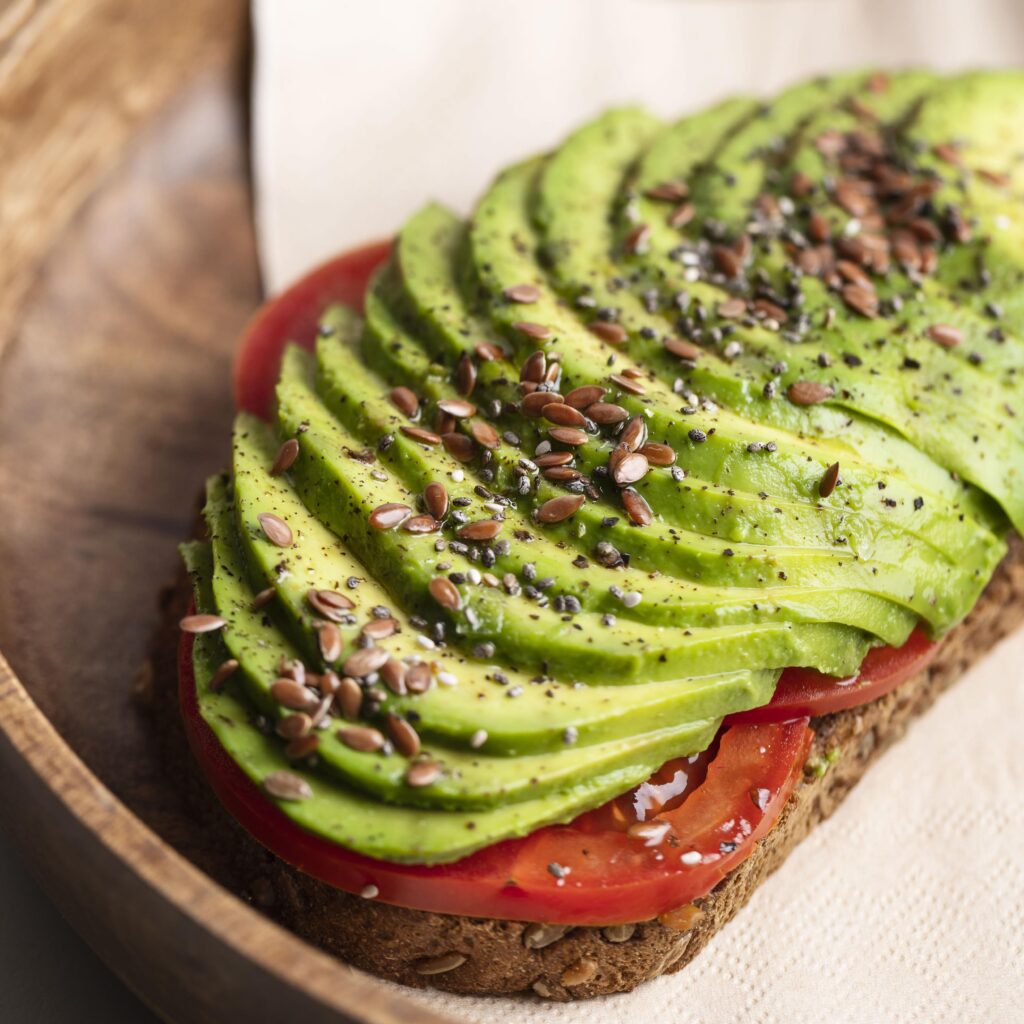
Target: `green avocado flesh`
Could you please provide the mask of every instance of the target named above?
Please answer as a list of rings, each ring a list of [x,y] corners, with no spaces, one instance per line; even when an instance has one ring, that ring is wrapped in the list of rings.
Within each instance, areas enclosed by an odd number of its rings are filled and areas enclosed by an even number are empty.
[[[515,165],[497,176],[467,220],[431,203],[408,220],[370,286],[362,315],[337,305],[324,313],[315,352],[286,350],[270,424],[243,412],[235,423],[231,474],[209,480],[205,513],[210,539],[183,546],[199,612],[221,616],[223,628],[196,637],[193,657],[200,715],[253,783],[285,770],[305,780],[313,796],[275,802],[300,827],[357,852],[394,861],[435,864],[578,815],[641,783],[667,761],[707,749],[726,715],[769,703],[782,669],[798,665],[839,677],[853,676],[871,646],[902,644],[918,623],[938,638],[968,614],[1005,552],[1007,531],[1024,527],[1024,74],[1003,71],[949,78],[911,71],[890,77],[854,73],[797,85],[769,104],[739,98],[669,124],[636,107],[610,111],[574,132],[556,151]],[[240,664],[224,685],[217,668],[229,657]]]

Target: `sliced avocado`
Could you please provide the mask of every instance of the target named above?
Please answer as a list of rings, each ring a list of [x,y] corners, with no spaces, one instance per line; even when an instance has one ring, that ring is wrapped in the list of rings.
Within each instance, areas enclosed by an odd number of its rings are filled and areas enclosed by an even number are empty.
[[[920,558],[935,566],[941,578],[954,579],[962,573],[962,567],[942,551],[924,545],[908,546],[901,534],[896,533],[894,555],[888,567],[875,555],[884,552],[883,546],[891,534],[885,518],[876,524],[869,520],[865,531],[863,549],[857,539],[857,505],[860,500],[877,501],[877,476],[862,484],[864,498],[852,497],[852,512],[844,512],[845,523],[837,550],[813,552],[810,558],[815,566],[830,560],[838,573],[833,578],[827,569],[813,572],[818,585],[860,586],[905,605],[929,619],[947,615],[952,622],[966,613],[958,588],[941,586],[926,593],[915,594],[909,580],[914,574],[904,574],[913,559]],[[445,214],[437,208],[429,208],[408,224],[399,240],[398,253],[410,303],[422,319],[431,320],[433,333],[450,335],[452,347],[467,333],[460,325],[466,319],[458,313],[458,301],[449,288],[444,289],[443,266],[431,254],[444,237]],[[685,559],[688,554],[686,537],[674,534],[670,527],[667,543],[658,543],[657,535],[643,533],[630,543],[636,555],[653,568],[661,566],[694,578],[693,573],[699,571],[702,579],[714,580],[715,565],[702,564],[696,571]],[[568,346],[579,337],[584,354],[597,343],[595,339],[559,331],[556,345],[567,371],[595,362],[585,354],[577,357]],[[800,557],[795,554],[792,561],[776,563],[773,573],[759,570],[759,562],[746,560],[755,586],[781,571],[795,584],[801,581]],[[746,450],[747,439],[729,446],[730,465],[768,463],[775,464],[775,460],[754,460]],[[687,455],[697,449],[721,450],[726,443],[716,439],[714,444],[695,443],[683,435]],[[741,557],[727,567],[734,582],[743,584]],[[492,247],[476,259],[492,271],[496,264]],[[678,419],[665,411],[664,422],[679,442]],[[781,508],[792,503],[792,498],[771,506],[780,509],[778,534],[786,535]],[[757,508],[765,499],[750,493],[748,507]],[[871,564],[859,562],[859,550],[871,551]],[[650,419],[652,433],[663,425],[655,413]],[[744,495],[737,490],[731,498],[737,504],[743,503]],[[593,377],[570,379],[569,384],[591,382]],[[785,550],[773,549],[773,557],[785,559]],[[738,550],[736,545],[723,543],[718,549]],[[705,492],[695,489],[692,493],[698,501]],[[447,218],[449,237],[453,231],[450,214]],[[792,448],[792,437],[780,442]],[[717,411],[714,416],[723,420],[727,414]],[[725,571],[726,563],[720,560],[717,567]],[[729,429],[716,422],[715,430]],[[415,276],[405,268],[417,267]],[[492,225],[489,236],[492,240],[496,232]],[[775,489],[785,493],[787,488],[782,486]],[[619,398],[624,406],[629,399]],[[807,469],[800,469],[806,479]],[[946,610],[940,608],[949,600]],[[641,410],[651,406],[640,405]]]
[[[398,753],[363,753],[346,746],[331,729],[321,733],[316,755],[325,770],[338,774],[343,780],[388,802],[461,810],[490,806],[499,801],[533,800],[557,788],[564,788],[581,776],[620,773],[626,785],[640,783],[666,760],[704,750],[718,729],[719,719],[687,719],[684,701],[679,701],[677,720],[647,733],[634,727],[625,735],[607,741],[567,744],[541,753],[520,753],[512,757],[427,743],[422,751],[443,767],[442,775],[429,787],[413,788],[403,782],[409,760]],[[211,530],[214,561],[213,588],[218,613],[228,621],[223,635],[231,655],[248,666],[243,674],[248,696],[259,705],[274,707],[269,685],[278,676],[277,665],[296,654],[264,612],[252,609],[255,592],[244,583],[245,566],[236,546],[231,505],[224,494],[222,478],[214,478],[205,514]],[[271,720],[281,721],[286,712],[278,709]],[[773,688],[770,675],[761,691]],[[464,702],[473,704],[474,696],[466,692]],[[388,647],[394,657],[400,652],[392,645]]]
[[[604,776],[576,779],[570,789],[531,800],[503,803],[493,808],[470,811],[429,810],[388,804],[345,785],[339,780],[288,762],[281,743],[257,728],[247,700],[231,681],[224,689],[212,690],[209,682],[228,655],[222,638],[212,633],[195,637],[193,660],[200,714],[230,756],[254,784],[261,785],[272,772],[287,771],[305,780],[312,791],[308,799],[286,800],[271,797],[284,814],[306,831],[371,857],[403,863],[448,863],[501,839],[526,835],[543,825],[571,820],[583,809],[598,805],[630,787],[629,772],[614,772]],[[209,585],[211,559],[209,545],[194,543],[182,546],[182,552],[195,582],[197,610],[214,612]]]
[[[775,687],[776,671],[736,672],[698,678],[634,684],[625,693],[617,687],[573,686],[548,677],[542,679],[467,655],[448,645],[425,652],[418,638],[423,634],[393,602],[391,595],[373,578],[365,578],[365,569],[343,542],[310,514],[286,479],[268,474],[277,447],[264,422],[244,413],[238,416],[233,443],[234,504],[241,530],[232,522],[226,528],[243,551],[245,565],[240,569],[229,545],[218,558],[218,568],[232,558],[231,572],[218,571],[214,581],[219,606],[250,609],[252,589],[274,588],[274,608],[310,664],[320,662],[315,639],[316,618],[307,600],[308,590],[343,590],[355,601],[351,622],[339,623],[346,652],[356,647],[363,624],[374,608],[386,608],[398,622],[398,632],[387,640],[390,654],[404,661],[429,659],[434,665],[434,678],[448,680],[414,696],[398,697],[388,691],[382,709],[415,713],[420,734],[465,747],[481,728],[488,736],[479,749],[504,755],[563,749],[566,730],[572,730],[579,744],[612,740],[665,728],[674,723],[719,717],[763,703]],[[269,511],[289,523],[296,539],[285,555],[252,525],[261,511]],[[267,687],[274,677],[276,661],[269,655],[261,657],[262,672],[253,695],[260,707],[268,708]],[[227,501],[222,483],[211,484],[210,509]],[[216,541],[224,515],[209,523]],[[348,579],[359,580],[357,588],[345,590]],[[292,659],[298,650],[280,652]],[[236,600],[238,588],[248,593]]]
[[[800,626],[768,622],[752,627],[723,626],[700,630],[641,625],[621,620],[605,622],[594,613],[566,616],[549,606],[512,599],[497,589],[475,588],[461,609],[442,613],[464,643],[492,642],[512,664],[573,679],[631,683],[746,668],[755,660],[760,668],[803,663],[805,658],[828,673],[840,676],[853,670],[862,658],[868,638],[861,632],[827,624]],[[369,465],[354,456],[364,448],[326,409],[309,383],[310,367],[305,353],[293,348],[286,356],[278,391],[278,422],[284,436],[298,436],[300,448],[311,457],[298,460],[291,476],[305,505],[348,544],[395,597],[404,596],[407,606],[429,616],[443,612],[428,595],[429,581],[439,574],[458,570],[468,575],[473,561],[450,548],[438,552],[432,535],[375,530],[367,524],[372,510],[385,503],[399,503],[414,507],[416,492],[391,476],[381,481]],[[413,458],[413,449],[396,438],[392,446]],[[351,379],[363,376],[357,365],[349,365]],[[354,397],[348,406],[355,410],[360,403]]]

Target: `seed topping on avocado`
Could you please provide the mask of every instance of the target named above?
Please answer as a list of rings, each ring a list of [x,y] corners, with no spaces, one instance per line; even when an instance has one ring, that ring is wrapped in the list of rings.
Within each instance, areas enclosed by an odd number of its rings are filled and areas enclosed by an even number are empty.
[[[299,444],[296,438],[289,438],[282,443],[272,464],[270,472],[272,476],[277,476],[286,472],[293,466],[299,455]]]
[[[290,527],[279,517],[271,513],[260,513],[257,518],[263,533],[269,541],[280,547],[290,547],[293,542],[293,536]]]
[[[825,498],[831,495],[835,488],[839,477],[839,463],[837,462],[830,465],[826,470],[819,482],[818,488],[818,492],[821,497]]]

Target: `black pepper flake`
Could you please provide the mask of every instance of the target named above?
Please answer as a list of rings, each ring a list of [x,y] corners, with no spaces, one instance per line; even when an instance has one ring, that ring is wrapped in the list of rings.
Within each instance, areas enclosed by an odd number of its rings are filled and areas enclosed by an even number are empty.
[[[921,497],[915,497],[913,502],[913,506],[915,510],[920,510],[924,505],[924,499]]]

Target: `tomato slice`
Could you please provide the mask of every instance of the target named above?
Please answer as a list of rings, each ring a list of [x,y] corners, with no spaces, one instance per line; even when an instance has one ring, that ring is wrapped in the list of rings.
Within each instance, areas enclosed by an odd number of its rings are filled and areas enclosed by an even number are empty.
[[[366,287],[374,270],[388,258],[391,241],[379,241],[347,252],[326,261],[260,307],[244,330],[234,364],[234,393],[237,408],[266,417],[269,413],[283,350],[287,343],[294,342],[311,349],[315,341],[317,328],[323,312],[329,305],[340,302],[361,310]]]
[[[726,728],[710,753],[669,763],[642,786],[567,825],[545,827],[525,838],[498,843],[451,864],[429,866],[392,863],[367,857],[307,833],[289,820],[235,764],[200,715],[192,666],[192,636],[183,633],[179,650],[180,702],[188,740],[206,776],[224,806],[255,839],[292,866],[342,890],[359,893],[372,884],[383,902],[433,912],[569,924],[609,924],[635,922],[671,913],[706,894],[725,874],[744,860],[775,823],[801,775],[812,736],[805,719],[777,724],[741,724]]]
[[[766,705],[728,716],[727,724],[778,722],[801,717],[815,717],[865,704],[887,693],[925,669],[934,658],[939,648],[939,643],[929,639],[922,629],[916,628],[902,647],[880,647],[869,650],[857,675],[845,680],[824,675],[812,669],[790,668],[783,672],[772,700]]]

